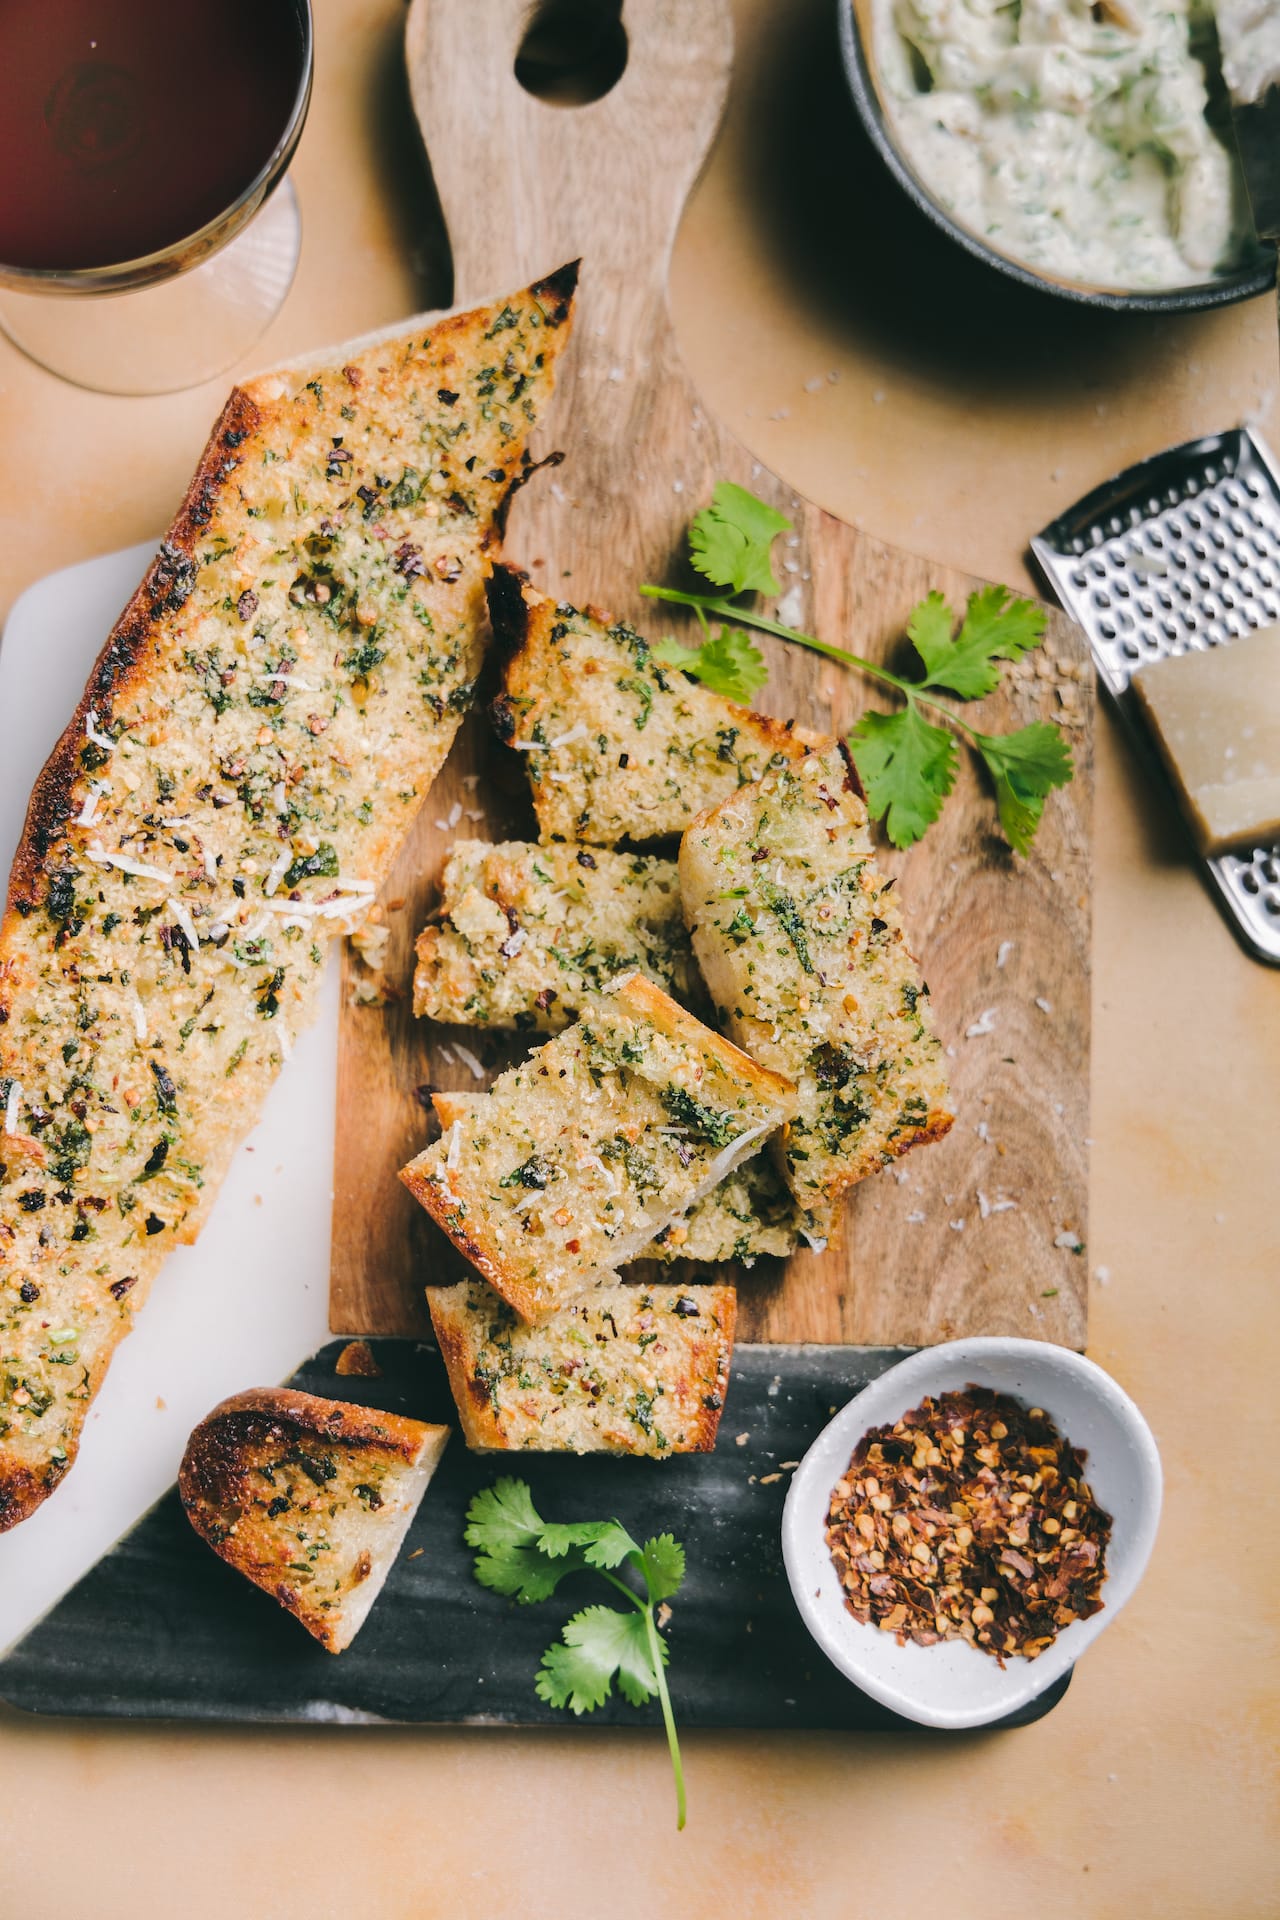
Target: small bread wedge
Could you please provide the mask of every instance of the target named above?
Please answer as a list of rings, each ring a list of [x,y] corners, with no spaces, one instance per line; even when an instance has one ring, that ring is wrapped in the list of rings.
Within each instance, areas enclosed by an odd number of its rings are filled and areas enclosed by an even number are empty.
[[[796,1111],[791,1081],[760,1066],[680,1007],[644,976],[633,973],[587,1003],[580,1020],[507,1072],[436,1142],[401,1172],[401,1178],[460,1250],[524,1320],[541,1322],[633,1259],[659,1230],[686,1212]]]
[[[29,1515],[71,1468],[90,1402],[169,1248],[195,1238],[240,1140],[253,1124],[299,1030],[312,1018],[330,940],[363,921],[470,705],[484,652],[484,589],[506,496],[521,477],[525,443],[548,399],[571,311],[572,268],[485,308],[415,323],[256,379],[231,393],[158,556],[106,642],[77,709],[36,784],[10,882],[0,950],[0,1532]]]
[[[487,586],[494,637],[505,660],[503,690],[490,709],[499,738],[521,751],[529,775],[541,838],[610,846],[624,839],[641,843],[679,834],[699,812],[725,798],[772,766],[803,758],[807,736],[783,723],[738,705],[673,669],[655,663],[648,642],[632,629],[595,610],[581,611],[538,594],[520,574],[499,566]]]
[[[644,1288],[616,1283],[603,1286],[535,1328],[527,1327],[482,1280],[426,1291],[433,1323],[469,1449],[604,1452],[660,1457],[713,1450],[727,1390],[736,1311],[736,1293],[731,1285]]]
[[[703,1265],[730,1263],[750,1268],[760,1256],[786,1258],[800,1242],[800,1213],[771,1151],[766,1151],[740,1165],[669,1227],[663,1228],[637,1257],[668,1263],[685,1259]]]
[[[288,1609],[329,1652],[340,1653],[360,1629],[385,1581],[449,1438],[449,1429],[288,1389],[259,1389],[235,1395],[218,1405],[192,1433],[179,1473],[179,1494],[190,1524],[220,1557]]]
[[[577,1016],[586,999],[623,973],[640,970],[683,1003],[706,999],[681,912],[675,861],[564,845],[454,841],[445,864],[440,906],[418,939],[413,1012],[446,1023],[547,1032],[559,1032]]]
[[[874,866],[865,807],[839,748],[773,771],[694,823],[683,838],[679,863],[683,901],[696,956],[728,1031],[762,1064],[798,1083],[800,1110],[779,1144],[785,1173],[803,1214],[803,1231],[813,1245],[836,1239],[844,1191],[909,1148],[942,1137],[952,1124],[942,1049],[931,1028],[926,987],[906,942],[893,884]]]
[[[652,1260],[668,1264],[682,1258],[704,1265],[732,1262],[749,1268],[761,1254],[784,1258],[794,1250],[799,1240],[798,1209],[772,1156],[763,1151],[728,1174],[714,1189],[693,1204],[682,1218],[661,1229],[636,1257],[639,1261]],[[445,1132],[484,1097],[478,1093],[433,1092],[432,1105]]]

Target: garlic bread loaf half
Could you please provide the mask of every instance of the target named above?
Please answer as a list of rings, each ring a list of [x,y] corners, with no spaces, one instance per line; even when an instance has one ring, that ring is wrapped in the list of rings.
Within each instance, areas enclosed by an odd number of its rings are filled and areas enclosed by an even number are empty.
[[[13,869],[0,946],[0,1530],[22,1519],[54,1488],[74,1459],[89,1401],[167,1249],[193,1236],[299,1029],[311,1016],[329,938],[359,926],[446,754],[471,697],[484,643],[485,584],[498,517],[550,389],[571,306],[570,270],[491,307],[419,325],[235,389],[214,429],[180,514],[99,658],[79,708],[38,781]]]
[[[440,905],[417,941],[413,1012],[444,1023],[556,1033],[575,1019],[588,998],[623,973],[639,970],[683,1003],[706,999],[682,916],[675,860],[558,844],[454,842],[445,861]]]
[[[401,1178],[472,1265],[526,1322],[543,1321],[634,1259],[653,1236],[710,1191],[797,1110],[792,1082],[760,1066],[636,973],[587,1003],[578,1022],[503,1074],[455,1120],[445,1135],[401,1171]]]
[[[653,1260],[666,1264],[685,1259],[703,1265],[731,1262],[749,1267],[761,1256],[784,1257],[795,1250],[799,1237],[797,1206],[771,1155],[763,1151],[732,1170],[711,1191],[693,1203],[684,1216],[661,1229],[634,1257],[639,1261]],[[484,1095],[449,1091],[432,1093],[432,1105],[443,1131],[468,1114]]]
[[[343,1651],[361,1628],[389,1573],[449,1438],[448,1428],[287,1389],[261,1389],[235,1395],[218,1405],[192,1433],[179,1473],[179,1496],[192,1527],[224,1560],[287,1609],[331,1654]]]
[[[530,779],[541,838],[609,846],[625,839],[641,843],[680,834],[695,816],[770,768],[803,759],[807,736],[788,725],[738,705],[654,658],[648,642],[633,629],[593,610],[582,611],[539,594],[514,569],[496,568],[487,589],[495,641],[503,663],[503,688],[490,710],[498,737],[521,752]]]
[[[730,1285],[645,1286],[606,1284],[531,1328],[482,1280],[426,1290],[432,1320],[468,1447],[474,1450],[605,1452],[658,1457],[713,1450],[728,1387],[737,1294]]]
[[[682,839],[679,864],[683,902],[696,956],[728,1032],[763,1065],[798,1084],[799,1110],[779,1143],[781,1162],[812,1245],[837,1238],[845,1190],[909,1149],[943,1136],[952,1124],[944,1057],[930,1020],[927,987],[907,944],[893,883],[874,864],[865,808],[840,749],[834,748],[773,771],[696,821]]]

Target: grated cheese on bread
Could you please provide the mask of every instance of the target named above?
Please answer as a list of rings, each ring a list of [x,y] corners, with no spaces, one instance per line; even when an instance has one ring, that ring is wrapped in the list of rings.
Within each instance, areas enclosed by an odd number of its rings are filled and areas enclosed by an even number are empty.
[[[501,1450],[607,1452],[660,1457],[713,1450],[727,1390],[737,1299],[732,1286],[645,1287],[607,1283],[536,1327],[527,1327],[484,1281],[473,1278],[447,1289],[427,1289],[431,1316],[468,1447],[477,1451]]]
[[[779,1143],[783,1166],[811,1242],[825,1242],[838,1234],[842,1196],[850,1186],[912,1147],[945,1135],[952,1123],[943,1055],[929,1018],[926,986],[906,942],[896,893],[873,861],[865,808],[838,748],[775,771],[696,821],[683,837],[679,861],[682,895],[696,956],[727,1029],[761,1064],[797,1082],[799,1111]]]
[[[445,864],[440,905],[418,940],[413,1012],[446,1023],[557,1032],[575,1018],[587,998],[622,973],[639,970],[683,1002],[705,997],[682,917],[675,861],[563,845],[454,841]]]
[[[668,1264],[680,1258],[707,1265],[733,1261],[749,1268],[761,1254],[782,1258],[794,1251],[799,1237],[795,1203],[771,1156],[763,1151],[726,1175],[712,1191],[693,1203],[685,1215],[661,1230],[636,1256],[639,1261],[653,1260]],[[484,1095],[450,1091],[432,1093],[432,1105],[444,1131],[469,1112]]]
[[[527,1322],[544,1320],[632,1259],[653,1237],[748,1157],[796,1110],[791,1081],[762,1068],[636,973],[587,1003],[579,1021],[504,1074],[443,1137],[402,1170],[401,1178],[471,1263]]]
[[[331,1653],[341,1653],[362,1626],[389,1573],[449,1437],[450,1429],[285,1388],[244,1392],[222,1402],[192,1433],[179,1473],[179,1493],[190,1524],[221,1558],[286,1608]]]
[[[807,736],[778,721],[735,704],[676,670],[655,663],[647,641],[629,627],[591,609],[583,612],[537,593],[520,574],[506,567],[495,569],[488,588],[493,633],[504,658],[503,690],[490,709],[499,737],[521,752],[532,787],[541,838],[612,846],[624,838],[641,843],[681,833],[696,814],[775,766],[803,758]]]
[[[521,466],[526,439],[547,399],[571,304],[571,269],[491,307],[417,326],[236,388],[214,429],[185,502],[146,578],[108,640],[78,709],[35,787],[0,935],[0,1530],[19,1522],[52,1491],[74,1460],[87,1408],[167,1249],[194,1237],[239,1141],[252,1124],[297,1032],[311,1017],[329,938],[362,921],[470,703],[482,652],[483,584],[501,505]]]

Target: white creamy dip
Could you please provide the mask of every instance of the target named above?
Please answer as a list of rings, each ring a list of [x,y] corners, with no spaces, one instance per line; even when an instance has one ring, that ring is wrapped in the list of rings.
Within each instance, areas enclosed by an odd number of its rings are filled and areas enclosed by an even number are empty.
[[[1003,253],[1055,278],[1115,289],[1154,289],[1201,282],[1238,264],[1249,248],[1250,222],[1236,158],[1207,121],[1206,59],[1216,59],[1210,6],[1199,0],[901,0],[871,0],[875,55],[884,101],[898,146],[927,189],[953,216]]]

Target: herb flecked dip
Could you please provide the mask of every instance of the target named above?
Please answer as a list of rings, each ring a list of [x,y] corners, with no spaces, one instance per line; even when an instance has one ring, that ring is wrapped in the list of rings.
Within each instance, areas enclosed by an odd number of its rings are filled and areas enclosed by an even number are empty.
[[[1252,248],[1247,199],[1227,124],[1212,6],[1202,0],[894,0],[871,0],[873,50],[892,133],[905,159],[940,205],[999,251],[1053,278],[1103,288],[1147,290],[1202,283],[1245,262]]]

